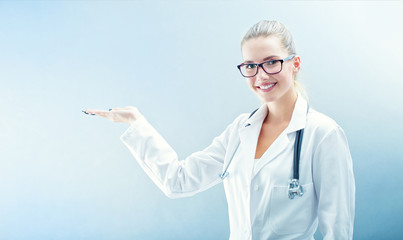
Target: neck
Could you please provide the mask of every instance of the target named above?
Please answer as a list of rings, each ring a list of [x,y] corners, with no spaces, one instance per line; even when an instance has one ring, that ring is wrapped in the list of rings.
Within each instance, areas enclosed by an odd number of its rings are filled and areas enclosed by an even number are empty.
[[[268,107],[269,111],[269,113],[266,118],[265,121],[268,123],[278,124],[287,123],[287,124],[290,122],[295,105],[297,98],[297,92],[295,91],[290,91],[290,94],[287,94],[283,96],[279,99],[277,101],[273,102],[266,103]]]

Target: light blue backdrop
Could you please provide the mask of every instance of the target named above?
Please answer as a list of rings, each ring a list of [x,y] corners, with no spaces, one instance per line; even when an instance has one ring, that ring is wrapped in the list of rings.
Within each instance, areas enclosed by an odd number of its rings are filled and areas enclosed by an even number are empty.
[[[165,197],[141,170],[119,138],[128,126],[82,114],[81,109],[136,105],[176,150],[181,158],[206,146],[240,113],[249,112],[258,106],[259,102],[248,88],[235,66],[241,62],[240,40],[249,27],[261,19],[277,19],[286,24],[294,35],[303,64],[300,78],[306,88],[313,107],[335,119],[347,133],[354,162],[357,189],[356,204],[355,239],[403,239],[403,192],[400,185],[403,168],[402,126],[403,118],[402,108],[403,2],[361,1],[347,2],[283,1],[22,1],[0,1],[0,240],[86,239],[103,240],[144,239],[226,239],[229,235],[227,208],[222,184],[191,198],[172,200]]]

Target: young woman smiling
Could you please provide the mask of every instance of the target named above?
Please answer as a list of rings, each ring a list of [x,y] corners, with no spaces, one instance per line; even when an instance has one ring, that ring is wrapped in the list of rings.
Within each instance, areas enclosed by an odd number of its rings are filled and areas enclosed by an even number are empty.
[[[284,25],[276,21],[261,21],[250,28],[242,41],[242,49],[243,63],[237,66],[250,88],[263,103],[253,114],[241,114],[206,149],[192,154],[184,160],[178,160],[177,154],[140,113],[135,107],[115,108],[109,111],[89,109],[84,112],[119,122],[126,122],[131,125],[121,138],[140,165],[149,176],[166,195],[173,198],[190,196],[223,182],[227,198],[230,224],[230,239],[312,239],[318,225],[325,239],[352,239],[355,202],[355,186],[351,156],[344,131],[335,121],[311,108],[297,89],[296,77],[301,67],[301,61],[296,52],[294,43],[291,35]]]

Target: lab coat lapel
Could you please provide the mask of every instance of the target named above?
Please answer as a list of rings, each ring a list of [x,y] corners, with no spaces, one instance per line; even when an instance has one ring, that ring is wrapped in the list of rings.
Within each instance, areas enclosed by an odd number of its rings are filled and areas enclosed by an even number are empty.
[[[272,161],[285,150],[290,143],[290,138],[291,138],[290,134],[299,130],[305,128],[306,122],[306,116],[307,104],[306,100],[302,97],[300,93],[298,93],[298,96],[290,122],[288,126],[266,151],[262,156],[256,163],[254,172],[257,174],[265,165]]]
[[[258,161],[256,161],[256,164],[254,172],[257,173],[267,164],[272,161],[279,155],[284,151],[289,144],[289,139],[285,131],[272,143],[272,144],[266,151]]]
[[[257,143],[257,142],[261,127],[261,123],[257,123],[243,128],[240,133],[240,138],[242,149],[243,147],[244,156],[247,160],[253,162],[255,154]]]
[[[244,161],[244,165],[247,169],[244,171],[252,175],[252,171],[256,149],[258,137],[260,132],[263,121],[267,115],[268,110],[266,104],[264,104],[245,122],[243,127],[241,128],[239,133],[240,135],[240,146],[242,149],[242,161]],[[249,174],[248,177],[250,180],[251,176]]]

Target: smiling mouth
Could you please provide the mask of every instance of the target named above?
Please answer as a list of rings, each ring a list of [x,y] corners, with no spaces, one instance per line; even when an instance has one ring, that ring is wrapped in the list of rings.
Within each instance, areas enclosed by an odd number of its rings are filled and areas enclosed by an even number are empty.
[[[273,84],[269,84],[264,86],[259,86],[257,87],[263,90],[266,90],[276,85],[278,83],[271,83]]]

